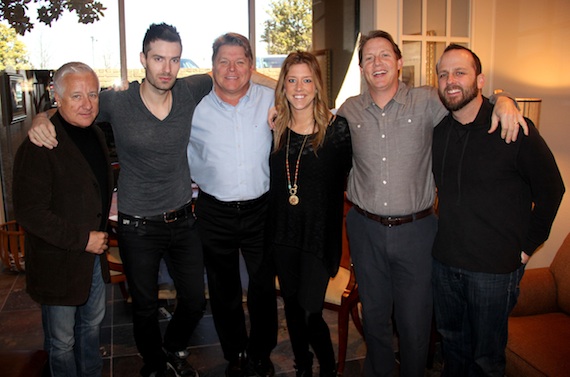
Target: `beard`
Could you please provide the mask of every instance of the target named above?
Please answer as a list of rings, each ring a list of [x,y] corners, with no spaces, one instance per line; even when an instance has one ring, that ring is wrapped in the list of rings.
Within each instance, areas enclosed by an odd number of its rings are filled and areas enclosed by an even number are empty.
[[[445,107],[450,111],[458,111],[464,107],[477,97],[479,91],[476,80],[474,80],[472,85],[466,88],[461,87],[456,85],[452,86],[448,86],[444,88],[439,88],[438,93],[441,100]],[[447,97],[446,91],[449,89],[459,89],[462,95],[458,97],[452,99]]]

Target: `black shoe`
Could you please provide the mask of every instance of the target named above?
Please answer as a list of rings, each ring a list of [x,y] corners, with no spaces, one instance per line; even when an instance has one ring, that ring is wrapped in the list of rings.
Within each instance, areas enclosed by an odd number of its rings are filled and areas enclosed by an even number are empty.
[[[244,353],[240,353],[236,359],[230,361],[225,371],[225,377],[244,377],[244,369],[247,363],[247,357]]]
[[[167,359],[167,367],[173,372],[176,377],[199,377],[198,372],[187,362],[187,358],[190,352],[186,351],[172,352],[166,351]]]
[[[337,377],[338,374],[337,373],[336,369],[332,369],[326,370],[321,369],[319,375],[319,377]]]
[[[175,372],[174,372],[168,368],[164,371],[160,372],[156,372],[150,375],[150,377],[176,377]]]
[[[299,360],[295,359],[295,363],[294,367],[296,372],[296,377],[312,377],[313,354],[309,351],[304,359],[305,360]]]
[[[256,361],[251,359],[248,361],[246,370],[244,376],[247,377],[272,377],[275,375],[275,371],[274,366],[270,359],[266,358],[261,360]]]

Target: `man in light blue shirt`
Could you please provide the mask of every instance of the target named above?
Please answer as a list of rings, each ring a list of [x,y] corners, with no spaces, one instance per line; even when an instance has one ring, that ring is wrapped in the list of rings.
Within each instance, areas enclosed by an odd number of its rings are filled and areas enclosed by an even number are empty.
[[[226,377],[274,376],[274,368],[269,356],[277,341],[277,317],[274,275],[265,258],[264,229],[267,213],[267,193],[269,189],[269,156],[273,138],[266,117],[274,101],[274,90],[250,82],[253,71],[253,58],[249,41],[239,34],[229,33],[217,38],[213,46],[213,89],[198,105],[194,114],[188,152],[188,157],[192,178],[200,188],[195,210],[204,253],[213,318],[224,354],[229,363],[226,369]],[[251,329],[248,337],[242,303],[242,291],[239,268],[239,254],[240,250],[245,261],[249,276],[248,294],[247,298]]]

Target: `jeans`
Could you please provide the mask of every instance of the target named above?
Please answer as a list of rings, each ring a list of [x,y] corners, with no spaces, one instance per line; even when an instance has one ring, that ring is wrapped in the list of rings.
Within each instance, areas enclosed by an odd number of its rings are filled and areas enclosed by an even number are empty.
[[[505,366],[505,350],[508,334],[508,316],[515,305],[519,294],[519,284],[524,272],[524,265],[511,273],[495,274],[469,271],[449,266],[434,259],[433,268],[433,276],[435,315],[438,332],[442,335],[442,347],[444,359],[444,368],[442,376],[504,376]]]
[[[393,317],[399,335],[400,357],[400,377],[424,377],[433,313],[432,302],[431,270],[432,262],[431,252],[437,228],[437,220],[434,215],[402,225],[390,227],[381,224],[360,214],[353,208],[347,214],[347,230],[363,311],[363,324],[367,348],[364,372],[365,377],[378,376],[392,376],[395,366],[393,343],[394,326],[392,322]]]
[[[193,217],[179,219],[170,223],[137,219],[120,213],[119,220],[118,236],[120,252],[133,304],[133,329],[135,342],[145,364],[140,373],[147,375],[155,371],[163,371],[166,367],[166,356],[162,348],[172,352],[184,351],[195,328],[202,317],[205,308],[203,256],[200,241]],[[163,341],[158,319],[158,274],[162,257],[164,258],[177,292],[177,303],[175,311],[167,327]]]
[[[102,361],[100,353],[100,326],[105,314],[105,286],[101,272],[100,260],[97,256],[94,263],[92,283],[88,300],[83,305],[73,306],[42,305],[42,321],[44,333],[44,348],[49,356],[49,366],[52,377],[100,377],[102,372]]]

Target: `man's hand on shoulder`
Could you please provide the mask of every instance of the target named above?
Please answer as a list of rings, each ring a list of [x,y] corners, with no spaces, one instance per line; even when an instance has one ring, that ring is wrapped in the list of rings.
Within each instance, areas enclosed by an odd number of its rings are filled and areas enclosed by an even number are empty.
[[[507,144],[516,141],[519,131],[519,127],[522,127],[525,135],[528,135],[528,126],[522,115],[517,108],[513,100],[508,97],[502,96],[497,98],[496,103],[493,110],[491,127],[488,132],[491,133],[495,131],[498,127],[499,123],[501,124],[501,136]]]
[[[45,147],[51,149],[57,147],[58,143],[56,136],[55,128],[51,122],[49,118],[49,114],[46,112],[42,112],[37,114],[33,119],[31,128],[28,132],[28,136],[31,142],[36,145],[40,147]]]

